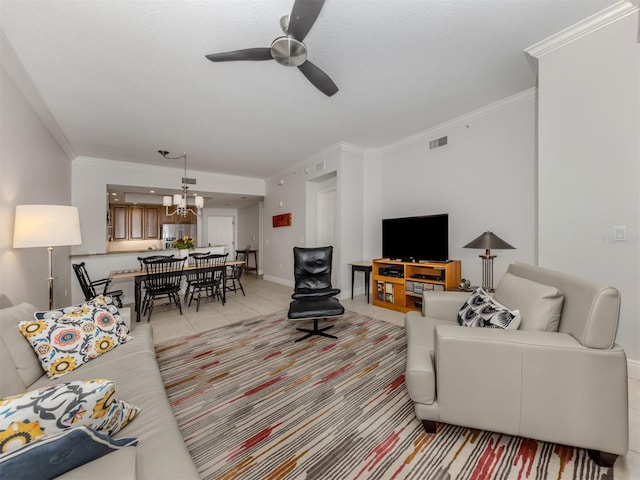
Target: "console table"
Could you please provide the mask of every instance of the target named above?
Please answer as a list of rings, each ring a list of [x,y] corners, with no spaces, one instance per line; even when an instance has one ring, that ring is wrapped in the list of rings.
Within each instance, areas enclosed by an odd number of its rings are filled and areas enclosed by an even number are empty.
[[[360,271],[364,272],[365,289],[367,298],[367,304],[370,300],[370,275],[372,271],[372,262],[353,262],[348,265],[350,265],[352,270],[351,277],[351,297],[353,300],[353,297],[355,274],[356,271]]]
[[[256,272],[255,273],[257,277],[258,273],[258,265],[257,254],[258,250],[242,249],[244,250],[236,250],[236,260],[243,261],[246,263],[244,268],[246,272],[252,271]],[[252,268],[249,264],[249,255],[253,255],[254,262],[254,266]]]

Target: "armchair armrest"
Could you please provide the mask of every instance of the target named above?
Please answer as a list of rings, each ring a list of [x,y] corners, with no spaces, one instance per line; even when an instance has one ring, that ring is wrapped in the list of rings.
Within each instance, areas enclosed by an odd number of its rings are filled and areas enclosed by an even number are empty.
[[[458,312],[465,302],[470,296],[470,292],[446,291],[423,291],[423,305],[422,310],[423,316],[443,320],[456,321]]]
[[[435,336],[435,354],[437,370],[437,394],[441,421],[545,440],[623,455],[628,447],[627,375],[624,351],[618,346],[608,350],[592,349],[583,346],[569,334],[549,332],[515,331],[438,325]]]

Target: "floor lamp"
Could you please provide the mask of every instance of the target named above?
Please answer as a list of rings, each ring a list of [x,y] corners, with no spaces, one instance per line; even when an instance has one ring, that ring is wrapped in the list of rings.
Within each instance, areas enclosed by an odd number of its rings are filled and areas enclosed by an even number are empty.
[[[52,252],[54,246],[63,246],[78,245],[82,243],[78,211],[77,207],[54,205],[20,205],[16,207],[13,244],[13,248],[47,247],[48,255],[48,264],[49,310],[53,309],[53,288],[54,280],[52,262]]]
[[[478,256],[483,259],[482,270],[483,279],[482,286],[486,291],[493,291],[493,261],[496,256],[491,254],[491,249],[513,249],[515,248],[500,238],[492,232],[486,231],[466,245],[462,248],[472,248],[485,249],[485,253]]]

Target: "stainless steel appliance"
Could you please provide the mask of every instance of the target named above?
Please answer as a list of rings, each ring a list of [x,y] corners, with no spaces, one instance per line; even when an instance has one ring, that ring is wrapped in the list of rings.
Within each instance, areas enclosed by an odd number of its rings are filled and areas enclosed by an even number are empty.
[[[174,248],[174,242],[175,240],[184,236],[188,236],[192,237],[195,245],[197,245],[197,238],[196,236],[197,224],[162,224],[162,235],[164,247],[166,249],[170,249]]]

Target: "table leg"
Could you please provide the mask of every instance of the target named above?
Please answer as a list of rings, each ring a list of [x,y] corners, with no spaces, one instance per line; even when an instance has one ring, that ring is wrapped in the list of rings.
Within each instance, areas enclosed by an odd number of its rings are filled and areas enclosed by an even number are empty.
[[[136,317],[136,322],[140,322],[141,312],[141,288],[142,276],[135,276],[134,294],[135,300],[134,306]]]
[[[356,268],[352,267],[351,278],[351,297],[352,301],[354,297],[354,285],[355,273],[355,269]]]
[[[227,267],[225,266],[222,270],[222,304],[225,305],[226,301],[226,273]]]
[[[365,286],[367,298],[367,303],[371,302],[370,301],[370,272],[369,270],[365,270],[364,272],[365,276]]]

